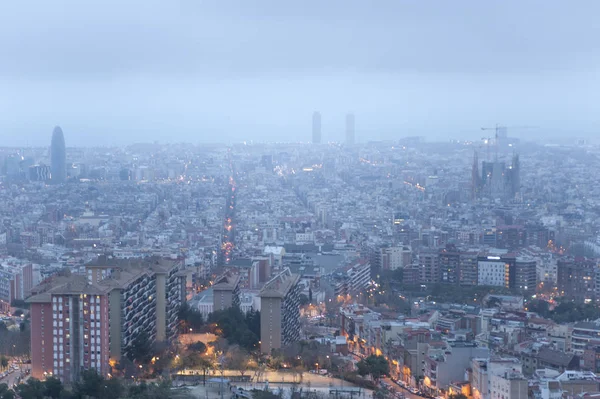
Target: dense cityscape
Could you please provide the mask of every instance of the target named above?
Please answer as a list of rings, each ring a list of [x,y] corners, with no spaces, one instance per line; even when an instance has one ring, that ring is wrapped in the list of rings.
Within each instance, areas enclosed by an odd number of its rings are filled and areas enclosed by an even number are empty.
[[[0,398],[135,397],[269,398],[364,397],[408,399],[523,399],[593,398],[600,395],[600,254],[598,187],[593,176],[600,165],[600,149],[579,138],[558,142],[525,140],[520,132],[536,127],[482,126],[482,140],[436,142],[419,137],[358,143],[354,114],[345,116],[345,142],[328,142],[322,131],[321,114],[315,111],[306,143],[171,144],[141,143],[119,148],[69,147],[69,132],[54,127],[47,147],[0,148],[0,367]]]

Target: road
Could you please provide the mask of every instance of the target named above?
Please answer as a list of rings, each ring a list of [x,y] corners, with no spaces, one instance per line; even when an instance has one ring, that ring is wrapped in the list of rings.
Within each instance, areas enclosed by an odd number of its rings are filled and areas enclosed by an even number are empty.
[[[390,390],[394,392],[396,394],[402,394],[407,399],[427,399],[426,397],[414,394],[405,388],[401,386],[392,380],[388,377],[386,377],[381,380],[386,383],[390,385]]]
[[[313,388],[346,387],[355,387],[355,385],[340,379],[306,372],[302,373],[302,378],[300,381],[300,375],[296,373],[279,371],[264,371],[257,377],[255,371],[248,371],[244,375],[252,377],[253,382],[248,385],[256,385],[263,384],[267,381],[272,385],[298,383],[300,382],[304,385],[310,384]],[[184,370],[178,373],[180,375],[197,375],[202,376],[202,370]],[[223,375],[226,379],[229,376],[240,376],[239,370],[223,370]],[[207,380],[211,378],[217,378],[221,376],[221,372],[212,370],[207,375]],[[235,385],[244,385],[236,382]]]
[[[429,398],[415,394],[414,394],[407,389],[398,384],[389,377],[381,378],[381,381],[386,383],[390,386],[390,390],[392,390],[396,395],[396,393],[404,395],[405,399],[427,399]],[[364,356],[355,352],[350,352],[357,360],[361,360]]]
[[[6,377],[0,378],[0,385],[1,383],[5,383],[10,387],[12,387],[17,381],[18,377],[23,376],[24,378],[28,378],[25,374],[25,370],[29,369],[30,364],[23,364],[22,366],[21,364],[21,369],[18,369],[7,375]]]
[[[229,159],[231,175],[229,178],[228,194],[226,203],[225,218],[221,243],[221,264],[228,264],[231,262],[235,245],[235,225],[234,221],[235,215],[236,182],[235,180],[236,172],[229,152]]]

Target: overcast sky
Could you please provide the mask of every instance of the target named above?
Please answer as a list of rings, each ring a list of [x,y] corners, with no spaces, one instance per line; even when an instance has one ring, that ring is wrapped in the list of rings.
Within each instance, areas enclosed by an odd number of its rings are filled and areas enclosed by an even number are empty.
[[[409,135],[480,138],[479,126],[500,124],[541,126],[526,134],[589,136],[600,135],[600,1],[522,0],[425,1],[421,0],[253,0],[177,1],[173,0],[35,1],[0,1],[0,145],[49,145],[53,125],[61,124],[68,145],[121,144],[143,141],[228,142],[246,140],[308,141],[313,110],[322,112],[324,140],[342,140],[345,113],[355,112],[357,141],[393,139]]]

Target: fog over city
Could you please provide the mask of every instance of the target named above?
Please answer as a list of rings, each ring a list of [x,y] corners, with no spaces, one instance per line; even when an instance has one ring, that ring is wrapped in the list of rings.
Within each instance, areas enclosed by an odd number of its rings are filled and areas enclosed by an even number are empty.
[[[355,113],[357,142],[392,139],[415,135],[435,139],[480,137],[479,127],[501,123],[540,126],[527,137],[596,137],[600,128],[597,105],[600,101],[600,24],[596,23],[600,10],[599,2],[525,1],[337,1],[110,1],[92,3],[72,1],[1,2],[0,7],[0,134],[3,144],[20,146],[46,143],[49,127],[59,124],[70,133],[68,145],[122,145],[143,141],[176,142],[309,141],[312,111],[319,110],[323,116],[323,141],[344,141],[344,114]]]
[[[0,399],[600,399],[600,140],[600,1],[518,0],[199,0],[11,1],[0,1]]]

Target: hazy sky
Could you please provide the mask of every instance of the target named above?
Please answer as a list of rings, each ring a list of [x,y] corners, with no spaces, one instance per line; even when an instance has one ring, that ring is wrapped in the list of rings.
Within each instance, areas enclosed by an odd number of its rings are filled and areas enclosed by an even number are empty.
[[[512,125],[535,125],[543,128],[526,134],[600,136],[600,1],[526,0],[442,0],[434,1],[412,0],[301,0],[177,1],[173,0],[35,1],[0,1],[0,145],[49,144],[54,124],[62,125],[68,145],[117,144],[154,140],[200,142],[255,140],[309,141],[312,111],[321,110],[324,140],[342,140],[345,112],[355,112],[357,140],[393,139],[409,135],[425,135],[431,137],[481,137],[480,126],[500,122]]]

